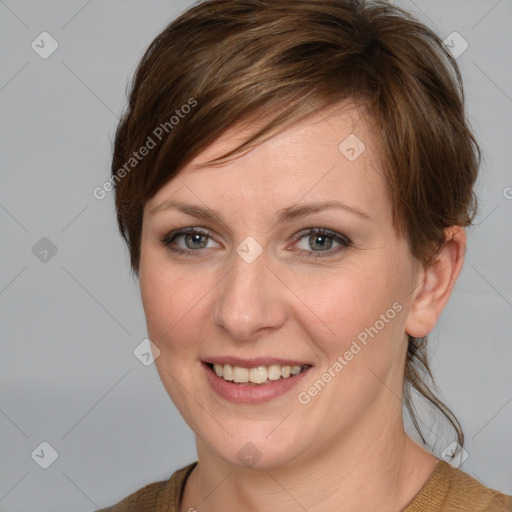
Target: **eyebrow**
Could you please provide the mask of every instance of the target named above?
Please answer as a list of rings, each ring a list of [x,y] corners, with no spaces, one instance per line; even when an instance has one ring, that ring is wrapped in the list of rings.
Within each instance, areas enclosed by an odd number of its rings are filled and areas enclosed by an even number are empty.
[[[367,220],[371,220],[371,217],[365,212],[339,201],[333,200],[315,203],[311,203],[300,205],[296,205],[285,208],[277,212],[279,223],[295,220],[320,211],[331,208],[336,208],[341,209]],[[225,225],[220,213],[208,207],[189,204],[174,200],[165,200],[149,211],[151,215],[163,210],[174,209],[191,216],[207,220],[219,220]]]

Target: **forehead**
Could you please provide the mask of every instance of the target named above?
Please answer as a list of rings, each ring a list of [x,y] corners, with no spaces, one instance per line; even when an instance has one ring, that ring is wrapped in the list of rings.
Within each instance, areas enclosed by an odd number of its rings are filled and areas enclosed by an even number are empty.
[[[276,210],[288,207],[301,201],[342,200],[346,203],[377,210],[387,207],[387,197],[373,127],[359,109],[352,104],[346,104],[312,114],[279,132],[250,150],[226,162],[212,166],[203,166],[238,146],[262,126],[267,120],[252,124],[235,125],[200,153],[171,180],[161,188],[150,202],[149,208],[153,208],[164,199],[191,200],[208,204],[215,202],[216,207],[239,209],[241,201],[246,205],[259,205]]]
[[[282,150],[290,147],[291,151],[287,156],[293,159],[293,155],[297,154],[298,147],[291,149],[291,145],[304,145],[307,151],[314,152],[314,148],[320,143],[322,148],[336,148],[343,156],[343,147],[337,147],[350,134],[356,134],[365,141],[366,149],[375,152],[375,140],[374,130],[370,117],[352,102],[344,102],[320,111],[312,109],[309,115],[281,130],[270,138],[270,143],[256,145],[260,150],[256,152],[260,158],[274,150],[276,158]],[[185,168],[189,172],[209,166],[209,162],[220,157],[229,151],[237,147],[268,123],[269,119],[251,120],[236,124],[226,131],[215,141],[197,155]],[[344,154],[354,161],[354,155]],[[316,152],[320,151],[319,147]]]

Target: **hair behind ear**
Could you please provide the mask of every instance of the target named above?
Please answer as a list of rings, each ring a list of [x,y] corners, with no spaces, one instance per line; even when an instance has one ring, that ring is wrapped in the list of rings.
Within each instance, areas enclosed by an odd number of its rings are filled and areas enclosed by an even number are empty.
[[[424,376],[428,376],[433,384],[434,380],[428,361],[427,342],[427,337],[416,338],[409,335],[408,340],[408,349],[405,369],[404,398],[404,402],[406,407],[409,412],[415,428],[421,438],[423,443],[427,444],[420,427],[415,412],[410,391],[412,386],[419,394],[441,411],[451,424],[457,433],[458,444],[463,448],[464,440],[464,434],[461,426],[453,412],[435,394],[424,381]]]

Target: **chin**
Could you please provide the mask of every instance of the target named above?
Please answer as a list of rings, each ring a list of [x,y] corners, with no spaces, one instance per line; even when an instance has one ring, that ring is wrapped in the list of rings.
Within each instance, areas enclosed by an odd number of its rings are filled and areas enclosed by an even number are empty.
[[[304,441],[299,439],[290,432],[281,432],[279,436],[269,436],[269,428],[264,428],[265,432],[257,431],[255,428],[251,429],[240,427],[237,433],[232,431],[232,437],[226,434],[220,439],[209,430],[210,435],[206,438],[202,437],[203,441],[201,444],[214,453],[228,464],[248,469],[265,470],[283,466],[288,466],[299,457],[302,451],[297,448],[304,445]],[[200,457],[203,450],[198,450]]]

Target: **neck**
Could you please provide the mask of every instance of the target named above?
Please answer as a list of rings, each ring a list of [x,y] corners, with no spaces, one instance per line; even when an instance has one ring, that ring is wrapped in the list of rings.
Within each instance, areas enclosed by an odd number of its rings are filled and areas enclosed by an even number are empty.
[[[334,443],[332,439],[317,447],[314,454],[285,465],[262,469],[233,465],[220,458],[198,440],[197,445],[199,463],[187,480],[180,511],[194,509],[203,512],[217,512],[236,509],[266,511],[293,509],[317,512],[336,510],[340,512],[395,512],[404,508],[421,488],[435,468],[437,459],[410,439],[405,433],[400,409],[393,422],[388,420],[382,425],[363,417],[350,432],[343,432]]]

